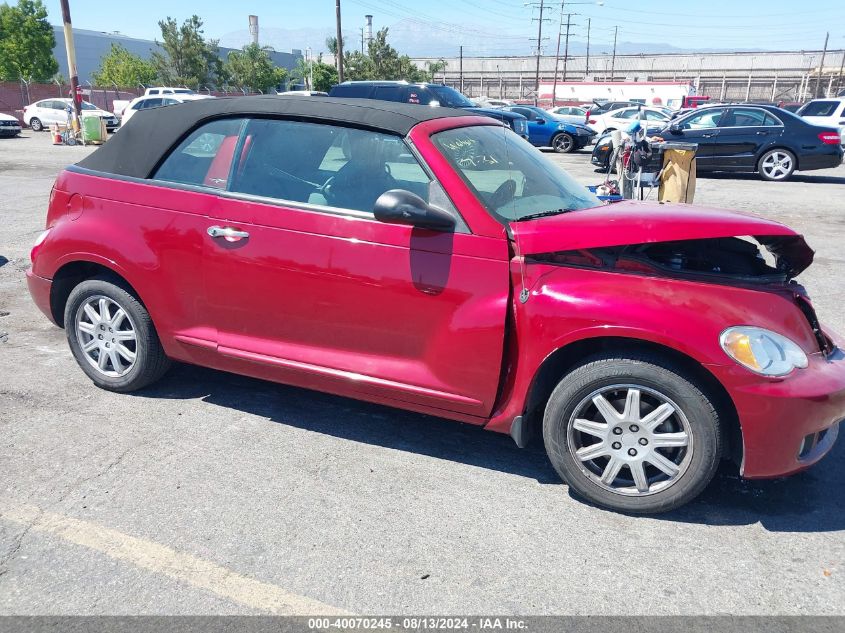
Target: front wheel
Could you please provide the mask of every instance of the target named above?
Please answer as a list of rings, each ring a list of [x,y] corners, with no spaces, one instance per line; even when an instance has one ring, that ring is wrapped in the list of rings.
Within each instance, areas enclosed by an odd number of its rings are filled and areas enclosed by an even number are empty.
[[[552,143],[552,147],[556,153],[571,153],[575,148],[575,142],[572,136],[567,133],[560,133],[553,138]]]
[[[543,423],[544,441],[549,458],[560,476],[578,493],[593,503],[613,510],[637,514],[665,512],[684,505],[702,492],[714,475],[719,463],[722,439],[719,416],[711,400],[682,370],[656,356],[632,355],[628,357],[598,356],[570,372],[554,390],[547,405]]]
[[[758,170],[762,179],[770,181],[783,181],[789,178],[795,170],[796,164],[796,158],[790,151],[783,149],[774,149],[766,152],[760,159],[758,165]]]
[[[33,117],[30,121],[30,127],[33,131],[38,132],[43,130],[43,125],[39,118]]]
[[[144,306],[134,294],[107,278],[95,278],[80,283],[71,292],[66,305],[64,316],[67,340],[74,356],[81,368],[97,386],[110,391],[131,392],[149,385],[158,380],[168,369],[170,362],[163,350],[149,314]]]

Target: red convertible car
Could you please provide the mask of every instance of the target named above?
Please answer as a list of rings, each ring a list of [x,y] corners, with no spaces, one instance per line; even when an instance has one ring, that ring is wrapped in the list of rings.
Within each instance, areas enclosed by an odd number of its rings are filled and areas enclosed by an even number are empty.
[[[845,413],[845,358],[835,335],[821,324],[804,289],[793,279],[812,262],[813,253],[800,235],[778,223],[748,214],[683,205],[629,202],[606,206],[522,139],[494,120],[455,110],[366,100],[267,97],[199,101],[145,112],[100,149],[59,175],[50,198],[45,230],[33,248],[28,280],[32,297],[49,319],[66,330],[71,352],[96,386],[115,391],[136,391],[163,377],[171,359],[423,412],[511,434],[519,446],[540,435],[553,466],[574,491],[601,506],[635,514],[669,510],[691,500],[707,486],[722,459],[733,459],[745,478],[778,477],[809,467],[830,451]]]

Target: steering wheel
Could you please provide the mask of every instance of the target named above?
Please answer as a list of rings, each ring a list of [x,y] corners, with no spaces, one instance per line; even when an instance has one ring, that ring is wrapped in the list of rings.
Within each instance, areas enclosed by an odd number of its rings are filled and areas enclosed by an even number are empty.
[[[489,205],[495,209],[499,209],[509,202],[514,198],[516,191],[516,181],[512,179],[508,179],[501,184],[489,198]]]

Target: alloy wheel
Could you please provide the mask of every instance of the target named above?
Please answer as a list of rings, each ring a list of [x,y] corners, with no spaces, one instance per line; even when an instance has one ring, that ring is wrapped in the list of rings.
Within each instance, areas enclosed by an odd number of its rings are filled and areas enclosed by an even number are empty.
[[[773,180],[779,180],[785,178],[792,172],[793,164],[793,159],[789,154],[779,151],[773,151],[764,158],[761,164],[761,168],[764,172],[766,176]]]
[[[564,153],[570,152],[573,148],[574,141],[570,135],[566,134],[561,134],[554,139],[554,149],[559,152]]]
[[[131,371],[136,362],[138,349],[136,328],[129,314],[115,301],[103,295],[96,295],[87,299],[77,310],[74,325],[78,342],[87,362],[100,373],[109,377],[122,377]]]
[[[575,407],[567,427],[569,449],[580,469],[594,484],[617,494],[631,496],[646,496],[664,490],[678,481],[688,468],[693,453],[693,437],[689,423],[682,410],[667,396],[654,389],[636,385],[611,385],[592,392]]]

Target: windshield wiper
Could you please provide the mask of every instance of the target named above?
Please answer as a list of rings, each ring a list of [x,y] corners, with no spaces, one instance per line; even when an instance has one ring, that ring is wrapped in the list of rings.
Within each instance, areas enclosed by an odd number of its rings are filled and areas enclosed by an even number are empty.
[[[574,211],[576,209],[567,209],[562,208],[554,210],[550,210],[529,214],[513,220],[514,222],[518,222],[552,216]]]

